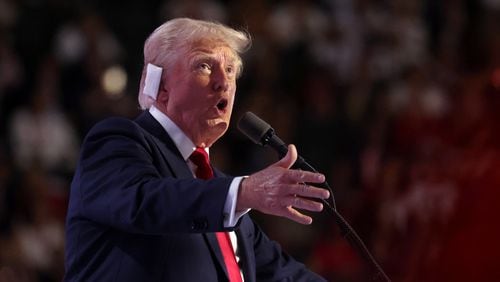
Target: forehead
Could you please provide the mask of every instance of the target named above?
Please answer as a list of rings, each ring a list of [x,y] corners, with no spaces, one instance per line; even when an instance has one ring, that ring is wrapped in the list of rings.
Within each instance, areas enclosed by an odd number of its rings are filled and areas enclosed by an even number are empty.
[[[223,56],[224,59],[233,62],[238,62],[240,61],[239,57],[235,51],[226,43],[220,40],[212,40],[203,39],[195,41],[191,44],[187,51],[187,55],[192,57],[195,56],[205,56],[214,57]]]

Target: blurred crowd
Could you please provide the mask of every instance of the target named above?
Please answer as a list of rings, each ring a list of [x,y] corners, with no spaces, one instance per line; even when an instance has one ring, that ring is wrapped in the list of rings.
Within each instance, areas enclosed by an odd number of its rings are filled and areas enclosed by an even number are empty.
[[[500,224],[495,224],[500,208],[500,0],[279,0],[231,1],[227,0],[129,1],[0,0],[0,281],[60,281],[64,272],[64,223],[69,187],[82,140],[91,126],[103,118],[114,115],[133,117],[140,112],[136,100],[142,64],[142,45],[148,34],[166,19],[183,16],[217,21],[248,30],[253,39],[253,46],[244,56],[244,73],[239,81],[232,128],[212,149],[215,163],[229,174],[247,174],[273,163],[278,157],[272,150],[251,144],[234,128],[242,113],[252,111],[270,123],[283,140],[297,145],[300,154],[326,176],[334,191],[338,210],[351,224],[393,281],[495,281],[500,274]],[[310,227],[255,213],[254,217],[270,236],[280,242],[286,250],[331,281],[367,281],[370,274],[361,258],[341,235],[331,214],[322,212]]]

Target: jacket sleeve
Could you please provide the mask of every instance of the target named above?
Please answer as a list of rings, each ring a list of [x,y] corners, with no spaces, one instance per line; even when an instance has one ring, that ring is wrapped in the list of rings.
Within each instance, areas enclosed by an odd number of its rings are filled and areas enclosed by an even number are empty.
[[[171,166],[152,140],[152,136],[147,136],[138,125],[128,119],[114,118],[103,121],[95,126],[88,134],[82,147],[79,164],[72,183],[70,198],[70,208],[76,212],[76,216],[107,226],[132,233],[155,234],[163,234],[175,232],[208,232],[221,231],[223,227],[223,207],[232,177],[215,178],[207,181],[195,179],[190,175],[179,178],[174,175],[173,170],[166,169]],[[164,168],[160,172],[159,167]]]

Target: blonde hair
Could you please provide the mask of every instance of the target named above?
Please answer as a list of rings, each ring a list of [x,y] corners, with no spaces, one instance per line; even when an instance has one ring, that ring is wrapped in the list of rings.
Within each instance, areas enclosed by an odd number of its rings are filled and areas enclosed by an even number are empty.
[[[239,31],[218,23],[186,18],[176,18],[166,22],[154,30],[152,34],[146,40],[144,46],[144,65],[140,85],[138,99],[141,109],[149,109],[155,100],[143,93],[146,65],[150,63],[164,68],[173,65],[176,59],[181,55],[193,44],[203,39],[211,41],[219,41],[224,43],[235,52],[238,62],[238,74],[241,73],[243,64],[239,55],[248,50],[251,44],[251,39],[248,33],[243,31]]]

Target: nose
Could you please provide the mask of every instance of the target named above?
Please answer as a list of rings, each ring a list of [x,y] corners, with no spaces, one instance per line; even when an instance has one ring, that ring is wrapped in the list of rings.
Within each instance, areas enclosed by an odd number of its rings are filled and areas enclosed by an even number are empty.
[[[216,71],[212,73],[213,77],[213,90],[216,92],[225,92],[229,89],[230,81],[227,74],[226,73],[222,68],[217,68],[217,70]]]

